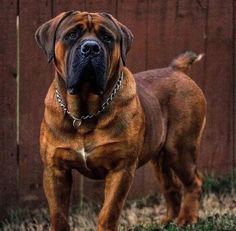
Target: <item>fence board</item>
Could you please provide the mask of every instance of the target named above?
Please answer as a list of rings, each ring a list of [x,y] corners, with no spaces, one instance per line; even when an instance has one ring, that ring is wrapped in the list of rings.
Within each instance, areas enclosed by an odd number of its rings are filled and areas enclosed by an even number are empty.
[[[34,206],[43,202],[44,198],[42,187],[42,164],[39,152],[39,126],[43,117],[44,99],[49,85],[52,79],[52,73],[51,66],[47,64],[47,58],[43,56],[43,52],[37,46],[34,37],[36,29],[43,23],[51,18],[52,14],[52,4],[51,0],[30,1],[22,0],[20,2],[20,58],[21,62],[20,69],[20,147],[20,203]]]
[[[86,11],[91,12],[106,12],[111,14],[115,16],[116,16],[116,1],[104,0],[86,0]]]
[[[86,0],[82,0],[74,1],[76,0],[71,1],[55,0],[54,0],[53,11],[53,15],[55,16],[60,13],[64,11],[76,10],[83,11],[85,10]]]
[[[233,70],[232,55],[232,48],[233,40],[232,42],[233,20],[233,10],[232,1],[209,0],[208,25],[207,35],[208,39],[206,50],[206,67],[205,86],[204,90],[206,94],[208,105],[207,123],[204,144],[207,151],[205,161],[207,169],[213,171],[219,171],[223,172],[229,170],[229,166],[231,166],[231,156],[232,150],[230,150],[230,117],[233,116],[230,112],[231,105],[232,77]]]
[[[159,67],[163,67],[169,64],[170,60],[176,55],[175,41],[176,21],[176,7],[177,1],[157,1],[149,1],[147,17],[148,23],[147,31],[148,35],[147,40],[147,69],[150,69]]]
[[[0,100],[2,107],[1,106],[0,127],[0,167],[1,171],[0,184],[0,219],[6,214],[6,210],[14,205],[17,206],[17,154],[16,131],[16,71],[16,24],[17,6],[16,1],[3,0],[1,3],[0,12],[0,31],[2,32],[0,36],[0,77]]]
[[[233,166],[233,171],[235,171],[236,163],[236,1],[233,1],[233,40],[234,44],[233,45],[234,49],[233,54],[233,68],[234,66],[233,75],[233,81],[232,85],[233,87],[232,98],[233,102],[232,113],[232,124],[233,128],[232,137],[233,142],[232,143],[232,150],[233,154],[232,158],[234,162],[232,168]],[[236,176],[234,172],[233,178],[234,177]],[[233,180],[235,181],[235,179]],[[235,182],[234,183],[235,186]]]
[[[147,1],[141,0],[134,1],[132,0],[122,0],[117,2],[117,18],[131,30],[134,35],[134,40],[132,48],[131,46],[131,50],[128,54],[127,61],[127,65],[131,70],[131,71],[135,73],[136,72],[141,71],[146,69],[146,42],[147,44],[146,38],[147,30],[146,32],[147,24],[147,18],[146,20],[147,12]]]

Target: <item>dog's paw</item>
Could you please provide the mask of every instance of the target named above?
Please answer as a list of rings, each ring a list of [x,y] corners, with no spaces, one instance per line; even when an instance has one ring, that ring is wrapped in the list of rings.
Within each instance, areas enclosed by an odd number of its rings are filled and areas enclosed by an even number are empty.
[[[170,223],[174,221],[174,218],[169,216],[166,216],[166,215],[162,217],[160,221],[161,224],[165,226],[166,226]]]
[[[180,227],[190,224],[193,225],[191,224],[196,224],[198,220],[198,217],[194,216],[180,216],[175,219],[175,224]]]

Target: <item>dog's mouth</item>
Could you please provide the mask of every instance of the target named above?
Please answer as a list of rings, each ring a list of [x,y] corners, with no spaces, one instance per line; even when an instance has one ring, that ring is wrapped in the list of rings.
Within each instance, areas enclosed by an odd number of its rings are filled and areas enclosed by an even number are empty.
[[[83,90],[85,86],[87,90],[89,88],[92,92],[93,93],[99,95],[103,94],[104,88],[105,87],[103,82],[105,73],[101,71],[98,67],[93,65],[90,60],[90,62],[83,68],[80,68],[80,71],[77,76],[74,76],[72,81],[71,82],[70,82],[68,80],[68,85],[67,90],[69,94],[78,94],[78,93],[83,91]],[[71,83],[72,82],[72,84],[69,83]]]
[[[70,56],[68,69],[67,84],[67,89],[68,93],[73,95],[82,92],[85,87],[88,92],[88,89],[92,93],[98,95],[102,95],[105,89],[106,85],[106,62],[104,52],[100,52],[99,55],[84,55],[79,49],[76,54]]]

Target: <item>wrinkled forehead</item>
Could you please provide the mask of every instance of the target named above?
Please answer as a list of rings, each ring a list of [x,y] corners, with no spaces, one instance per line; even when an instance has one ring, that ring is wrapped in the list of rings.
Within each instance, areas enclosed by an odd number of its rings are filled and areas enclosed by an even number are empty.
[[[105,16],[101,13],[92,13],[75,11],[62,22],[59,31],[66,31],[73,30],[73,28],[79,27],[83,29],[85,29],[89,31],[98,31],[102,28],[114,33],[118,34],[117,31],[118,29],[114,22],[107,17]]]

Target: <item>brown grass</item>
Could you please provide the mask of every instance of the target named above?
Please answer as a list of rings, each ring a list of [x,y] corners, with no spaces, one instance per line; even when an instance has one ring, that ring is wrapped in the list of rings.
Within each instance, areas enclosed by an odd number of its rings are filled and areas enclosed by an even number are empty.
[[[120,222],[120,226],[122,230],[127,230],[139,224],[145,225],[150,224],[158,224],[165,212],[164,201],[157,196],[150,196],[141,200],[129,201],[127,202],[124,210],[123,210]],[[25,210],[12,211],[7,220],[4,220],[0,226],[0,230],[9,231],[17,230],[18,231],[31,231],[35,230],[39,231],[48,230],[48,222],[49,224],[48,211],[45,209],[31,211]],[[228,194],[224,195],[209,194],[204,196],[201,204],[200,217],[203,219],[213,216],[234,215],[236,214],[236,204],[235,195]],[[93,204],[84,204],[82,208],[74,208],[71,210],[69,220],[72,231],[91,231],[96,230],[97,216],[101,205]]]

